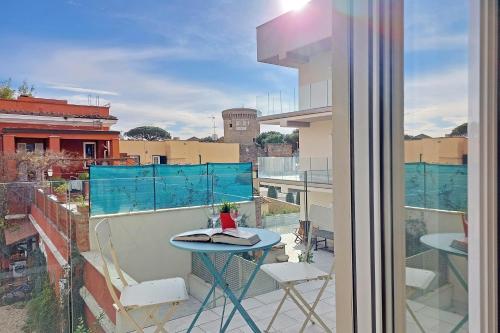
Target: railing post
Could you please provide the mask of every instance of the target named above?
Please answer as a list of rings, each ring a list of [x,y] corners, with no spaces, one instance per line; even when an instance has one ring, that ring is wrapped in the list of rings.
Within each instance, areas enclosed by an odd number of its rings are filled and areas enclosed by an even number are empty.
[[[326,164],[327,180],[327,185],[329,182],[329,167],[328,158],[326,158]]]
[[[157,209],[156,191],[156,174],[157,174],[156,170],[156,166],[157,165],[153,164],[153,195],[154,193],[153,206],[154,204],[153,210],[156,211]]]

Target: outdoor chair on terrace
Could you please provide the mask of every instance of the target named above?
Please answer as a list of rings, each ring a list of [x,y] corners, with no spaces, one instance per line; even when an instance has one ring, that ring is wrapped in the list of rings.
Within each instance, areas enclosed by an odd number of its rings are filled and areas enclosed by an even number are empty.
[[[299,227],[295,229],[295,230],[293,233],[296,237],[294,241],[298,244],[301,243],[303,243],[305,241],[306,229],[306,221],[300,220],[299,223]]]
[[[329,273],[323,272],[310,263],[302,262],[287,262],[285,263],[266,264],[261,266],[261,269],[277,281],[284,290],[284,295],[277,308],[265,332],[269,332],[274,322],[286,299],[290,297],[292,300],[306,316],[306,318],[299,332],[303,333],[309,322],[319,323],[327,333],[333,332],[324,322],[315,311],[316,308],[329,282],[333,279],[334,265],[333,263]],[[298,291],[295,286],[301,283],[320,280],[324,281],[315,300],[311,306]]]
[[[142,282],[132,285],[128,283],[123,272],[120,267],[117,254],[113,245],[110,225],[108,220],[104,219],[97,224],[95,228],[96,237],[103,264],[103,272],[108,290],[114,302],[113,307],[131,325],[123,325],[127,327],[118,329],[118,318],[117,321],[117,332],[131,332],[144,333],[145,328],[156,327],[155,333],[161,332],[166,333],[165,325],[171,318],[180,302],[187,300],[188,296],[183,278],[174,278],[159,280]],[[110,271],[117,274],[119,280],[123,286],[119,297],[112,282]],[[163,305],[170,306],[162,319],[158,319],[160,310]],[[110,256],[113,267],[109,267],[106,255]]]
[[[434,272],[428,270],[408,267],[406,267],[406,281],[407,295],[410,296],[418,290],[425,291],[427,290],[433,281],[436,275]],[[426,332],[424,328],[411,308],[406,301],[406,306],[407,310],[411,316],[422,333]]]

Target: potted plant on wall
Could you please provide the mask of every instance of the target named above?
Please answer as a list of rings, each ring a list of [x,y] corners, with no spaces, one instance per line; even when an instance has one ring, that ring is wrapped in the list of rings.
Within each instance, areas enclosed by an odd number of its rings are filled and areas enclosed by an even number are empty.
[[[77,205],[77,209],[80,214],[84,215],[88,215],[89,211],[89,206],[85,199],[86,198],[82,195],[80,195],[75,198],[75,201]]]
[[[237,207],[234,203],[224,202],[223,203],[219,208],[220,216],[221,226],[223,230],[225,229],[236,228],[236,224],[232,217],[231,216],[232,209],[234,213],[234,207],[238,208]]]
[[[68,184],[65,182],[54,188],[54,192],[57,198],[58,202],[66,202],[68,198]]]

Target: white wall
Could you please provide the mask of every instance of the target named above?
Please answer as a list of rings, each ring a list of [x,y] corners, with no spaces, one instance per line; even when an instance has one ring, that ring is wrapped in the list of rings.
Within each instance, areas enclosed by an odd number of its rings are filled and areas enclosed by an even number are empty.
[[[113,242],[119,256],[120,263],[124,271],[137,281],[142,281],[173,277],[180,277],[187,278],[191,270],[191,253],[176,249],[170,245],[169,241],[171,237],[178,233],[206,227],[208,219],[207,207],[182,208],[171,209],[153,212],[111,215],[107,217],[110,222]],[[248,223],[255,227],[255,205],[253,201],[240,203],[240,212],[249,216]],[[98,251],[94,231],[95,226],[103,217],[90,219],[90,247],[92,251]]]
[[[331,72],[332,60],[332,56],[331,52],[325,52],[310,57],[308,62],[299,66],[299,86],[307,85],[322,81],[331,80],[332,78]]]
[[[332,127],[331,120],[326,120],[324,121],[312,122],[308,128],[299,128],[299,135],[300,157],[301,159],[310,157],[323,158],[329,157],[331,161],[332,153],[332,139],[331,141]]]

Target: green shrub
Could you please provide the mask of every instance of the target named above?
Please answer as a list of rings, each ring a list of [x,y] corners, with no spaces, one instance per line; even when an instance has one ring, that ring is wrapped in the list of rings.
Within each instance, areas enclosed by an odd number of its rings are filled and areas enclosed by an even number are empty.
[[[82,172],[84,173],[80,173],[78,176],[78,179],[81,180],[89,180],[89,173],[87,172]]]
[[[86,325],[82,317],[80,317],[79,316],[77,325],[75,328],[73,333],[92,333],[92,332]]]
[[[59,331],[60,317],[60,311],[59,302],[53,288],[50,283],[47,275],[45,275],[42,291],[27,303],[27,318],[24,330],[27,332],[48,333],[57,332]]]
[[[295,201],[293,193],[289,192],[286,195],[286,202],[294,204],[292,203],[295,203]]]
[[[268,189],[267,196],[271,198],[277,199],[278,196],[276,188],[274,186],[270,186]]]
[[[406,257],[409,257],[418,254],[427,250],[426,246],[421,243],[420,239],[423,235],[427,234],[426,226],[423,220],[419,219],[407,219],[406,222]]]

